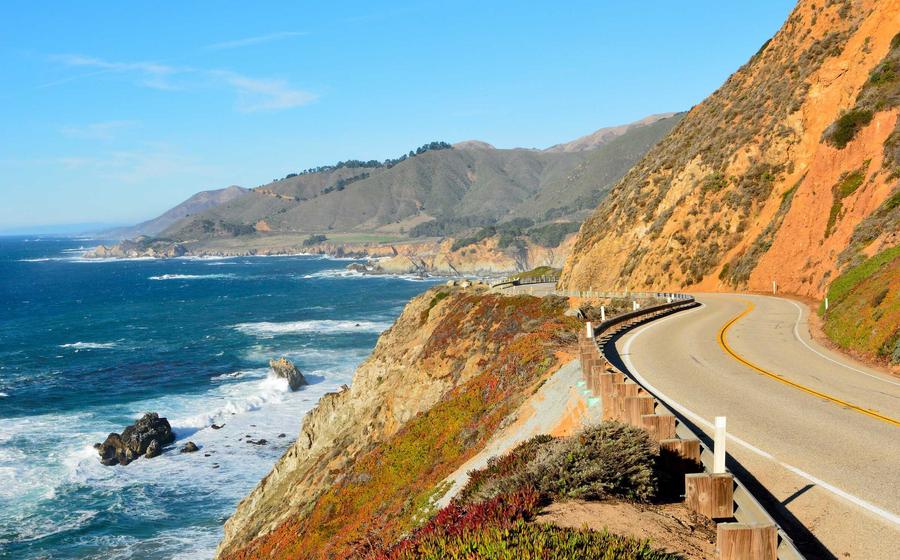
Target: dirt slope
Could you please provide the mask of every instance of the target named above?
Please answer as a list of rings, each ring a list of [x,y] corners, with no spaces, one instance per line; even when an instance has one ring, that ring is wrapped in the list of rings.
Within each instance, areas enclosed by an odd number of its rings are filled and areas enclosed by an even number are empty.
[[[567,288],[610,287],[722,290],[765,290],[776,281],[782,291],[820,298],[840,271],[897,242],[895,208],[889,198],[897,193],[900,92],[900,38],[900,0],[821,1],[801,0],[777,34],[718,90],[696,107],[620,181],[583,226],[560,283]]]

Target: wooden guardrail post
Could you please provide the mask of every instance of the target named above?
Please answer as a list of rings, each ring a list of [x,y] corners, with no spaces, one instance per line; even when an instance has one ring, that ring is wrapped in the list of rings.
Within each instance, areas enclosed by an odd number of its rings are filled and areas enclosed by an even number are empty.
[[[618,372],[605,370],[605,372],[600,374],[598,380],[599,381],[598,390],[601,397],[605,399],[615,394],[616,394],[614,386],[615,384],[624,382],[624,375]]]
[[[669,414],[662,415],[658,414],[650,414],[641,416],[641,425],[651,436],[657,442],[675,437],[676,424],[676,420],[674,416]]]
[[[768,524],[719,523],[717,527],[717,547],[720,560],[777,560],[777,529],[775,525]]]
[[[626,396],[623,401],[624,409],[624,416],[626,423],[639,428],[643,428],[642,417],[653,413],[655,405],[653,398],[648,396]]]
[[[673,439],[660,440],[660,447],[664,452],[664,460],[667,456],[677,463],[676,467],[680,465],[683,470],[679,471],[672,468],[673,472],[695,472],[698,467],[699,469],[701,452],[699,440],[695,438],[683,439]]]
[[[733,475],[726,473],[690,473],[685,475],[685,502],[689,509],[710,519],[731,519],[734,515],[733,498],[734,480]]]

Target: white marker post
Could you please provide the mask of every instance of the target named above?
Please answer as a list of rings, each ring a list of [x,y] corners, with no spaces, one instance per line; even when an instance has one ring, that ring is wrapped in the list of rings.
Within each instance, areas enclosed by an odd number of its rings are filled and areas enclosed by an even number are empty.
[[[726,416],[716,416],[715,421],[714,451],[713,474],[725,474],[726,443]]]
[[[633,311],[639,310],[638,309],[639,305],[638,304],[636,301],[633,301]]]
[[[826,312],[828,311],[829,305],[829,301],[827,296],[824,300],[824,307]]]
[[[605,306],[601,306],[601,310],[600,308],[601,314],[601,321],[605,323],[606,319]]]
[[[777,293],[777,286],[776,281],[773,280],[772,285],[772,287],[773,295]]]
[[[594,338],[594,329],[591,321],[587,321],[586,324],[586,336],[588,340],[590,340]]]

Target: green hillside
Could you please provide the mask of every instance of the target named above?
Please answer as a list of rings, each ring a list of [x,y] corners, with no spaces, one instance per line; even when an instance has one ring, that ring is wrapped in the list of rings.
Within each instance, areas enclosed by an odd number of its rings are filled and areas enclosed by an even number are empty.
[[[277,233],[354,232],[377,232],[418,235],[450,235],[463,230],[518,218],[528,218],[537,224],[552,221],[581,221],[618,179],[680,120],[681,114],[633,128],[596,149],[572,152],[552,152],[522,149],[493,149],[470,144],[455,148],[438,143],[391,162],[353,162],[311,170],[258,187],[228,202],[182,220],[162,233],[162,237],[178,240],[241,236],[261,229]]]

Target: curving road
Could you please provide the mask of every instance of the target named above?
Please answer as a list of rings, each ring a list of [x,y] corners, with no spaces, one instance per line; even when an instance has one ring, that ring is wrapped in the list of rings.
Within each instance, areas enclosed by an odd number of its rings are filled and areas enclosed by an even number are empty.
[[[803,546],[816,550],[816,538],[825,548],[809,556],[860,559],[894,559],[900,556],[900,380],[829,351],[810,340],[806,321],[807,307],[786,299],[752,295],[698,294],[701,307],[646,324],[611,341],[626,368],[640,378],[690,422],[711,435],[714,416],[727,415],[729,433],[728,452],[746,473],[738,475],[757,480],[770,492],[772,501],[781,505],[782,524],[803,526],[816,537]]]

